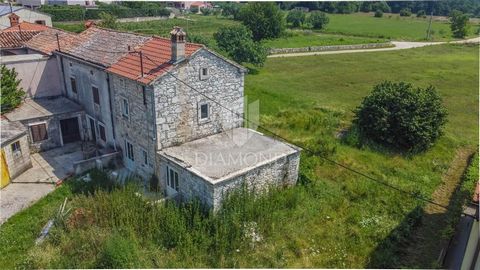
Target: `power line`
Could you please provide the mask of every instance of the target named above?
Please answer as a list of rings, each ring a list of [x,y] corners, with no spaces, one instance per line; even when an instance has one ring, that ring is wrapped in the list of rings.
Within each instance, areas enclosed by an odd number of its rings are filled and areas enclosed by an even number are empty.
[[[304,146],[300,146],[303,150],[314,156],[321,158],[330,163],[343,168],[355,174],[359,175],[384,186],[390,188],[399,192],[407,195],[415,199],[449,210],[448,206],[443,205],[426,198],[416,193],[405,190],[386,182],[368,175],[367,174],[343,164],[333,160],[316,151],[314,151]],[[296,144],[287,139],[255,122],[248,119],[242,115],[224,106],[224,105],[212,98],[198,90],[186,82],[182,80],[167,70],[163,70],[168,74],[178,81],[182,83],[191,89],[205,97],[206,99],[210,100],[221,107],[233,113],[244,120],[259,127],[263,130],[280,139],[285,142],[290,144],[297,145]],[[462,212],[465,216],[469,216],[473,218],[477,219],[477,217],[473,215],[466,213]],[[143,55],[148,59],[156,65],[160,65],[147,56],[149,55]]]

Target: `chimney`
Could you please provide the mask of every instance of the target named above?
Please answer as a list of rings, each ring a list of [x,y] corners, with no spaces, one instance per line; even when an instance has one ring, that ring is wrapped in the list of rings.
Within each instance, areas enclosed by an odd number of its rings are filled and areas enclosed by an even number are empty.
[[[171,39],[171,49],[172,51],[171,62],[175,63],[180,61],[184,59],[185,57],[185,40],[186,34],[181,27],[175,26],[171,32],[170,31]]]
[[[14,13],[13,13],[8,16],[8,17],[10,21],[10,26],[15,26],[19,24],[19,19],[20,17]]]

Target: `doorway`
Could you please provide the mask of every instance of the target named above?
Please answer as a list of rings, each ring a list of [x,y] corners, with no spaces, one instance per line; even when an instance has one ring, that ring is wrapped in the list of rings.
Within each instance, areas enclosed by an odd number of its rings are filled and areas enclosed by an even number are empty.
[[[78,119],[79,118],[75,117],[73,118],[72,118],[60,120],[60,124],[63,143],[64,144],[78,141],[81,139],[80,135]]]
[[[89,116],[87,116],[89,128],[89,139],[92,141],[96,141],[96,133],[95,124],[95,120]]]

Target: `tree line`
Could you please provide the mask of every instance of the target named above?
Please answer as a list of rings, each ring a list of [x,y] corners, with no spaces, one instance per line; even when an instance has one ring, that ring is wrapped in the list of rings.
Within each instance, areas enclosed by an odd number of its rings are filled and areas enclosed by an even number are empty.
[[[288,10],[296,8],[307,8],[310,10],[318,10],[331,13],[347,14],[357,12],[374,12],[378,10],[390,13],[400,13],[403,11],[408,11],[416,14],[424,12],[429,14],[433,11],[433,15],[440,16],[448,16],[455,10],[461,11],[463,13],[467,14],[471,17],[480,17],[480,0],[445,0],[443,1],[393,1],[363,2],[276,2],[282,10]]]

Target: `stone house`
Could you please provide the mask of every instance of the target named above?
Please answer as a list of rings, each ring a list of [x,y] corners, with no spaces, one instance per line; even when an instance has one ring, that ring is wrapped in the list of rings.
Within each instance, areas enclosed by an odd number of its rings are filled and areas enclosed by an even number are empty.
[[[154,37],[112,65],[107,72],[112,74],[117,144],[123,151],[123,161],[127,168],[146,178],[156,175],[159,180],[159,185],[168,197],[178,196],[184,199],[198,198],[209,206],[217,208],[226,192],[244,183],[249,186],[261,189],[270,185],[291,185],[297,182],[299,159],[299,148],[280,142],[248,129],[243,128],[244,75],[247,69],[198,44],[192,44],[185,41],[186,32],[179,28],[173,28],[170,39]],[[236,160],[232,162],[222,162],[233,155]]]
[[[262,189],[271,185],[291,185],[297,182],[300,149],[268,137],[255,131],[243,127],[244,101],[244,77],[246,69],[200,44],[186,43],[186,34],[180,27],[175,27],[168,38],[145,36],[105,29],[90,25],[88,29],[77,35],[72,36],[45,31],[37,35],[26,43],[28,48],[41,52],[49,51],[56,60],[62,88],[61,96],[42,100],[42,107],[51,107],[55,114],[45,116],[52,120],[44,127],[49,132],[52,145],[64,145],[64,134],[70,134],[72,138],[93,141],[100,146],[122,152],[123,165],[132,173],[148,180],[156,176],[160,189],[166,196],[184,199],[198,198],[209,206],[217,208],[225,194],[232,189],[244,184],[255,189]],[[27,126],[33,121],[27,109],[17,109],[6,117],[22,122]],[[26,102],[34,107],[39,104],[39,98]],[[61,121],[70,118],[64,125],[63,131]],[[31,148],[39,148],[34,143]]]

